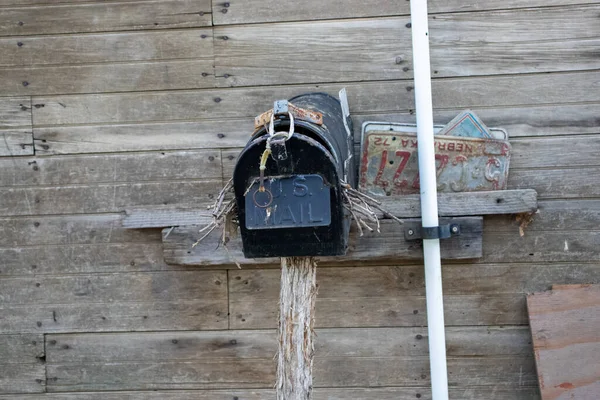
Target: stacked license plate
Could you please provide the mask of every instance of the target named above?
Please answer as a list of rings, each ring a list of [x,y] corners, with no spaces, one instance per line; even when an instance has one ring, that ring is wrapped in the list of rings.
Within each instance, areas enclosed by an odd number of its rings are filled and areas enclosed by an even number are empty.
[[[468,110],[461,113],[446,126],[435,126],[435,152],[437,183],[438,192],[462,192],[499,190],[506,189],[511,149],[506,131],[499,129],[488,129],[473,112]],[[374,195],[399,195],[420,193],[416,125],[395,123],[365,122],[363,126],[359,185],[360,189]]]

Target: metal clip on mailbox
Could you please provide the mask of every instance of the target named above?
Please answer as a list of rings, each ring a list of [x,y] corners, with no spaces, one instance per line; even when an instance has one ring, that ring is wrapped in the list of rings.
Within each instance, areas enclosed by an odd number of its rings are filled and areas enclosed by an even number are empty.
[[[311,93],[298,96],[286,101],[276,101],[273,109],[256,118],[256,129],[251,139],[239,156],[234,171],[234,185],[244,253],[247,258],[298,256],[329,256],[346,254],[351,217],[344,207],[341,182],[344,181],[355,187],[355,171],[352,132],[344,89],[340,94],[341,101],[325,93]]]

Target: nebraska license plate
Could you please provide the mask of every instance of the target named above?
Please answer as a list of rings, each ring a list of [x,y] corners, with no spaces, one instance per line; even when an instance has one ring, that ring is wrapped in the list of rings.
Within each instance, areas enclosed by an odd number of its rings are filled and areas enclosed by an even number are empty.
[[[506,189],[511,145],[505,140],[458,137],[435,135],[435,153],[438,191],[445,192],[484,191]],[[365,132],[363,137],[361,166],[359,188],[375,195],[399,195],[420,193],[417,144],[417,136],[413,133],[382,131]]]
[[[327,226],[331,224],[330,188],[324,182],[322,176],[316,175],[298,175],[287,177],[266,178],[264,191],[259,191],[259,183],[255,182],[247,192],[245,196],[246,229],[266,229]]]

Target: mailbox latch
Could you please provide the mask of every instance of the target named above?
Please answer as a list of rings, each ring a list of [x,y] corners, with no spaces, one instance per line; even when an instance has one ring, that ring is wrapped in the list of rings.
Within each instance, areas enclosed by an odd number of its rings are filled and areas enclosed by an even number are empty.
[[[434,227],[412,227],[405,229],[405,239],[408,241],[412,240],[427,239],[447,239],[453,236],[460,235],[460,225],[456,224],[447,224]]]

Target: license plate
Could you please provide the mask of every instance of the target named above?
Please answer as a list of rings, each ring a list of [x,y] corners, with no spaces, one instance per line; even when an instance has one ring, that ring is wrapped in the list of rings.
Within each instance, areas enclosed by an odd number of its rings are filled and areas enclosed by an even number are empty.
[[[331,224],[330,189],[324,182],[320,175],[297,175],[289,177],[266,178],[264,191],[259,191],[259,182],[254,183],[245,196],[245,204],[246,216],[245,221],[247,229],[268,229],[327,226]]]
[[[456,192],[498,190],[506,189],[510,154],[510,144],[506,140],[469,138],[435,135],[436,174],[439,192]],[[417,145],[417,137],[414,133],[366,131],[363,137],[361,166],[359,188],[375,195],[394,195],[415,194],[420,192]]]

